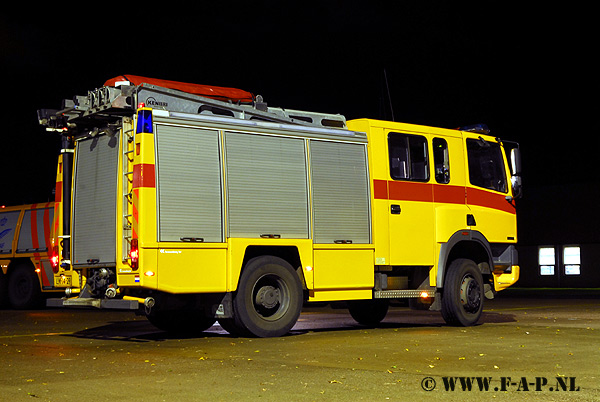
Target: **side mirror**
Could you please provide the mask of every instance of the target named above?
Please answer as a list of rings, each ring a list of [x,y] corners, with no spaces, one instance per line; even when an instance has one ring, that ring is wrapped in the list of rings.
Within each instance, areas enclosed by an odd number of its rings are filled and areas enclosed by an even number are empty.
[[[518,148],[515,148],[511,149],[511,164],[513,175],[515,175],[520,176],[521,172],[521,158],[520,149]]]
[[[522,195],[521,165],[521,156],[519,148],[512,148],[511,151],[511,165],[512,173],[511,182],[513,194],[513,198],[520,198]]]

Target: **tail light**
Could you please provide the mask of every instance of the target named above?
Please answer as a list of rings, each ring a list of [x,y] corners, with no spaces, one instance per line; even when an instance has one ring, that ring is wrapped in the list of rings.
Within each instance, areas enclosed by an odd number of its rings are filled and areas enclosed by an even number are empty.
[[[138,269],[139,258],[138,239],[132,239],[131,242],[131,246],[129,254],[131,267],[135,270]]]
[[[60,258],[58,246],[53,246],[51,256],[51,264],[52,270],[54,273],[58,273],[59,269]]]

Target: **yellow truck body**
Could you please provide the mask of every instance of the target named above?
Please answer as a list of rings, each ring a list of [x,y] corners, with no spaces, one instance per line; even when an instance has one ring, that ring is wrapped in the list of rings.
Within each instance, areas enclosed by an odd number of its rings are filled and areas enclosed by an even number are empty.
[[[69,117],[72,124],[61,131],[74,139],[72,205],[62,209],[70,214],[70,255],[57,274],[57,283],[76,283],[75,278],[87,278],[78,299],[54,301],[52,305],[86,305],[134,309],[140,307],[154,324],[167,330],[204,329],[218,320],[230,333],[252,336],[279,336],[293,327],[303,303],[345,301],[357,322],[370,325],[383,319],[391,299],[407,299],[440,311],[449,324],[470,325],[478,321],[484,299],[518,281],[519,269],[515,247],[517,236],[515,200],[520,190],[517,170],[511,173],[506,144],[480,129],[455,130],[368,119],[346,121],[342,116],[307,114],[295,118],[289,110],[282,120],[251,110],[144,84],[128,85],[110,99],[110,107],[120,111],[103,130],[90,130],[89,120],[107,106]],[[136,95],[141,107],[122,107],[122,92]],[[329,123],[301,124],[310,119]],[[246,116],[253,111],[259,117],[255,120]]]

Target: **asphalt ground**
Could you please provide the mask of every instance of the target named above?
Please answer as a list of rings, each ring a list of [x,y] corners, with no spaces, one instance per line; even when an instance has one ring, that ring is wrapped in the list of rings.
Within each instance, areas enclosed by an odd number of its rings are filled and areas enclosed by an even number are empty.
[[[51,309],[31,311],[0,310],[0,401],[64,401],[68,400],[115,401],[393,401],[447,400],[476,401],[600,401],[600,295],[598,291],[581,292],[523,291],[515,290],[488,301],[479,324],[472,327],[449,327],[437,312],[414,311],[402,306],[393,307],[384,321],[376,329],[356,325],[346,310],[325,306],[306,308],[290,334],[281,338],[253,339],[232,337],[217,325],[197,336],[175,337],[156,329],[143,318],[128,312]]]

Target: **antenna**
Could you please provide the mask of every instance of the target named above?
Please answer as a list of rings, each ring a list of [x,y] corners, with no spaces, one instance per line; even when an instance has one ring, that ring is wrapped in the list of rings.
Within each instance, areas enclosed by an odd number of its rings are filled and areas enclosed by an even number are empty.
[[[392,121],[395,121],[394,115],[391,98],[388,82],[387,75],[385,67],[383,71],[384,75],[385,85],[386,87],[389,103],[392,119]]]

